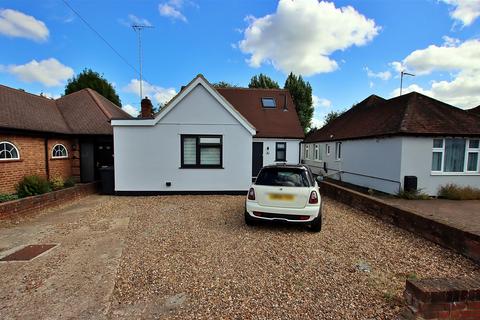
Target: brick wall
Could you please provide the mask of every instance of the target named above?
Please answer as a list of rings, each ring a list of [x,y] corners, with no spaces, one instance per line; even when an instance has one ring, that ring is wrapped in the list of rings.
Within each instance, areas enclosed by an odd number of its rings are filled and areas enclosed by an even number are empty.
[[[437,279],[407,280],[404,295],[406,301],[407,307],[404,313],[404,318],[409,319],[463,319],[467,320],[480,319],[480,279],[466,278],[458,279]]]
[[[79,184],[73,187],[51,192],[45,194],[24,198],[3,203],[0,203],[0,219],[10,217],[21,214],[29,213],[55,206],[57,206],[68,202],[97,192],[98,188],[98,182],[92,182],[94,183]]]
[[[15,192],[15,186],[25,175],[36,175],[48,178],[47,174],[45,156],[45,141],[43,137],[37,137],[18,135],[10,135],[0,134],[0,141],[7,141],[14,144],[20,152],[20,160],[12,160],[0,161],[0,193],[11,193]],[[79,153],[72,150],[72,145],[77,141],[70,139],[49,139],[48,144],[48,158],[50,177],[60,176],[65,179],[73,175],[72,168],[73,161],[72,156]],[[65,145],[69,153],[69,159],[52,159],[52,148],[57,142]]]

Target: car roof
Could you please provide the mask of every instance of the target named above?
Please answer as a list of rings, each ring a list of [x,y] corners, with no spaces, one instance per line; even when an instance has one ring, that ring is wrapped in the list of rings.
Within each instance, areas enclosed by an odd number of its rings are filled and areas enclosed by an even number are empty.
[[[304,165],[300,164],[294,164],[282,163],[280,164],[274,164],[265,166],[262,168],[284,168],[301,169],[306,169],[308,168]]]

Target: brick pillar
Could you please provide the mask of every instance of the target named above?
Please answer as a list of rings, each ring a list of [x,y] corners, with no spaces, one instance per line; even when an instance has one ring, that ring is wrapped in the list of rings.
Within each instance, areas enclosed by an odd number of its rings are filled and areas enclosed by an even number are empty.
[[[71,162],[72,166],[72,175],[75,179],[76,182],[80,182],[80,146],[79,139],[73,139],[72,144],[72,158]]]
[[[407,306],[404,316],[408,319],[480,319],[480,279],[466,277],[458,279],[437,279],[407,280],[404,295]]]

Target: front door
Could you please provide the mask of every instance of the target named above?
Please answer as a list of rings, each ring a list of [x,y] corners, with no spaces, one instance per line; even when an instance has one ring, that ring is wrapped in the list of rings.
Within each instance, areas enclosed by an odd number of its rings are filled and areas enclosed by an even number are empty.
[[[252,177],[256,177],[263,166],[263,142],[253,142],[252,163]]]
[[[94,150],[94,146],[93,142],[88,141],[84,141],[80,143],[80,159],[81,169],[80,174],[81,172],[81,182],[91,182],[95,180],[95,173]]]

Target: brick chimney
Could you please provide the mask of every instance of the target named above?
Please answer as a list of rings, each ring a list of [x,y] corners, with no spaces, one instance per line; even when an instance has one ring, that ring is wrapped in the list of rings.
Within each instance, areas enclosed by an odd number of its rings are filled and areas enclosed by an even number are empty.
[[[153,107],[151,102],[149,98],[148,100],[148,97],[145,97],[145,98],[141,100],[141,118],[152,118],[153,114]]]

